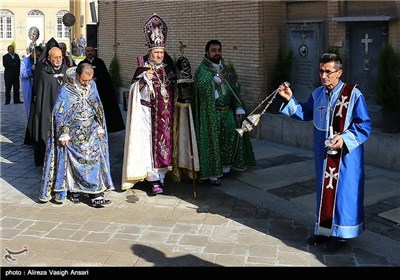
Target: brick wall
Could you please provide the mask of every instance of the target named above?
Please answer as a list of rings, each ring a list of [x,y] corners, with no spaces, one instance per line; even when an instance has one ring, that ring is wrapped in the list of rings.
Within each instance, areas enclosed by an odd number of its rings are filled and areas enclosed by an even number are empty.
[[[389,39],[392,44],[397,51],[400,52],[400,1],[395,1],[395,6],[394,8],[396,15],[397,16],[395,20],[390,22],[389,25]]]
[[[326,47],[345,43],[345,23],[331,21],[331,17],[344,16],[377,15],[378,12],[388,15],[397,15],[397,19],[390,22],[389,33],[389,39],[396,49],[400,50],[400,1],[381,1],[377,2],[369,1],[160,1],[156,3],[147,1],[119,1],[99,0],[98,7],[99,30],[98,35],[98,53],[108,66],[115,54],[120,64],[122,83],[123,87],[129,87],[131,78],[136,67],[136,57],[147,53],[143,31],[143,25],[152,14],[156,13],[164,19],[169,28],[166,51],[175,59],[179,56],[178,41],[182,41],[186,46],[185,54],[191,62],[193,74],[203,57],[206,42],[211,39],[218,39],[222,42],[225,61],[234,64],[238,73],[247,110],[251,110],[274,89],[268,88],[268,82],[279,48],[285,48],[285,21],[316,19],[325,19],[327,23]]]
[[[330,2],[337,2],[335,1],[286,1],[288,6],[287,11],[287,18],[291,20],[299,20],[310,19],[325,18],[330,6]]]
[[[115,53],[120,64],[122,82],[125,87],[129,87],[129,84],[136,67],[136,57],[147,53],[143,31],[143,25],[154,12],[164,19],[168,26],[168,31],[166,51],[175,59],[179,56],[179,40],[186,45],[185,54],[191,62],[193,74],[204,56],[204,47],[209,39],[218,39],[222,42],[223,50],[223,56],[226,62],[234,64],[239,76],[242,87],[242,95],[249,110],[258,104],[266,95],[266,89],[268,74],[276,59],[278,48],[283,47],[282,40],[283,21],[284,15],[283,10],[284,6],[281,2],[271,1],[165,1],[157,4],[145,5],[143,1],[99,1],[99,16],[98,53],[108,66]],[[117,34],[113,30],[118,30]]]

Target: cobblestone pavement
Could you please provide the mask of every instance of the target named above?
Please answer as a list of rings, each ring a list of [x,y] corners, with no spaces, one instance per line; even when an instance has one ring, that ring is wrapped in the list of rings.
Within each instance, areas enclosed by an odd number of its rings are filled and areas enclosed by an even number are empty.
[[[0,186],[1,232],[2,272],[8,267],[149,267],[153,266],[238,267],[398,267],[400,263],[400,214],[399,173],[370,166],[366,166],[366,192],[365,196],[366,230],[360,237],[350,241],[339,251],[332,253],[321,248],[307,245],[304,239],[312,234],[315,199],[314,185],[313,156],[309,151],[261,140],[252,139],[259,166],[243,173],[232,174],[222,179],[222,187],[213,187],[188,180],[180,183],[168,182],[164,194],[150,197],[148,187],[142,184],[127,191],[120,191],[123,151],[124,131],[109,134],[112,175],[117,189],[106,194],[114,203],[97,210],[84,203],[76,204],[68,201],[61,205],[51,203],[41,204],[37,199],[41,176],[41,168],[34,166],[32,146],[23,145],[26,123],[26,119],[23,104],[12,104],[5,106],[3,99],[0,106],[1,112],[1,171]]]

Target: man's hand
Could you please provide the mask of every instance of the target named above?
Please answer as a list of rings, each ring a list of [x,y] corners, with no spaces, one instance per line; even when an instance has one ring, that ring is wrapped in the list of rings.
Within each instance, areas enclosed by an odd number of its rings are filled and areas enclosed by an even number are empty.
[[[154,73],[154,72],[153,68],[149,68],[146,72],[146,74],[145,72],[147,78],[149,79],[147,80],[152,80]]]
[[[97,133],[98,137],[103,137],[105,134],[105,130],[104,129],[100,127],[100,129],[99,127]]]
[[[66,146],[67,145],[69,141],[64,140],[60,140],[59,142],[62,146]]]
[[[242,122],[244,119],[245,115],[243,114],[236,114],[236,119],[237,121]]]
[[[286,86],[283,84],[281,84],[278,89],[278,93],[287,101],[288,101],[292,98],[293,94],[290,88]]]
[[[342,149],[343,147],[344,142],[342,136],[340,134],[336,134],[338,135],[335,135],[331,141],[332,145],[330,147],[331,149],[338,150]]]

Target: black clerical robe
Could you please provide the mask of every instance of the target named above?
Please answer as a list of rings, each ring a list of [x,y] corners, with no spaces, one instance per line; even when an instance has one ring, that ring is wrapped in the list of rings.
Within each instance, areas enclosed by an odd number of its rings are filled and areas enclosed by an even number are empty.
[[[106,120],[107,130],[110,133],[120,131],[125,129],[125,126],[120,108],[118,103],[117,98],[111,78],[107,68],[103,60],[99,58],[94,57],[92,61],[85,59],[78,64],[89,63],[93,65],[94,69],[94,77],[101,101],[103,105]]]

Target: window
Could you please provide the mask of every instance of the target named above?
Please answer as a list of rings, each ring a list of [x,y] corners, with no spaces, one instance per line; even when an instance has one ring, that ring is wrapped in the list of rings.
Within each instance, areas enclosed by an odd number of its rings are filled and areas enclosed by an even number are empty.
[[[37,10],[32,10],[28,12],[28,16],[44,16],[44,15],[41,11]]]
[[[13,39],[14,37],[14,15],[8,10],[0,10],[0,39]]]
[[[57,38],[69,38],[69,28],[63,24],[63,16],[69,12],[64,10],[59,12],[58,12],[56,16],[57,28]]]
[[[39,35],[36,42],[40,44],[42,41],[43,43],[44,35],[44,13],[39,10],[35,9],[36,10],[30,10],[27,14],[27,20],[26,18],[27,25],[27,29],[29,32],[30,28],[34,27],[38,28],[39,32]],[[32,43],[28,33],[27,32],[27,36],[26,38],[28,46],[31,42]]]

